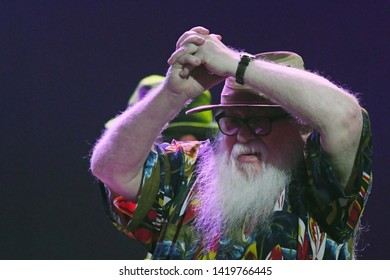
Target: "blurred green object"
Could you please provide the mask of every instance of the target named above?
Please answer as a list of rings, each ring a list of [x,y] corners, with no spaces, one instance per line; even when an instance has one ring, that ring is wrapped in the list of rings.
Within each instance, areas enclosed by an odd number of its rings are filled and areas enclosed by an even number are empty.
[[[186,111],[199,106],[210,105],[212,101],[211,93],[207,90],[197,97],[192,100],[190,104],[181,110],[178,114],[168,125],[162,133],[163,141],[171,143],[172,139],[181,140],[183,136],[193,135],[196,140],[205,140],[213,137],[213,136],[218,130],[218,126],[213,120],[213,116],[211,111],[206,111],[189,115],[184,114]],[[142,99],[146,96],[151,89],[163,82],[165,76],[157,75],[151,75],[142,79],[139,83],[128,101],[128,105],[130,106]],[[115,117],[106,123],[104,127],[108,128],[115,121]]]

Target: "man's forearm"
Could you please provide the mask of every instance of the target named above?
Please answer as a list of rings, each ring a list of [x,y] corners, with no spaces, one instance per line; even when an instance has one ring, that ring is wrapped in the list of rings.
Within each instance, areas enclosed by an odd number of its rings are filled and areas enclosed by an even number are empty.
[[[345,186],[349,179],[359,143],[360,136],[362,128],[362,118],[360,105],[355,97],[332,83],[328,80],[315,74],[302,70],[286,67],[263,61],[254,61],[249,65],[245,75],[245,79],[246,83],[262,92],[282,106],[293,115],[304,121],[313,128],[320,132],[321,138],[321,144],[327,154],[342,185]]]
[[[262,61],[254,61],[249,65],[245,75],[245,81],[251,86],[258,89],[266,94],[293,114],[303,120],[311,126],[321,132],[326,132],[337,123],[345,118],[345,114],[353,110],[361,111],[358,103],[355,98],[326,79],[315,74],[306,71]]]
[[[175,115],[182,108],[186,101],[183,96],[175,96],[169,93],[164,87],[160,86],[149,93],[144,99],[130,107],[115,119],[111,127],[107,129],[94,148],[91,160],[91,169],[94,175],[109,186],[113,190],[118,193],[133,196],[138,190],[137,184],[132,184],[132,181],[141,170],[153,144],[163,128]]]

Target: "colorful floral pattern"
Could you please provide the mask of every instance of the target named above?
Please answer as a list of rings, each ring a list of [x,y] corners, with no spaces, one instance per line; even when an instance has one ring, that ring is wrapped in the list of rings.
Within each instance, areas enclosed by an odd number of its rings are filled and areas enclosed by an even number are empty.
[[[267,228],[248,233],[243,225],[241,242],[233,242],[229,239],[219,239],[206,248],[202,246],[192,227],[199,203],[194,198],[194,170],[199,154],[210,142],[175,142],[156,145],[145,163],[141,194],[137,203],[127,201],[122,197],[111,197],[108,188],[102,188],[108,214],[116,227],[132,238],[139,240],[149,251],[153,259],[271,259],[354,259],[353,247],[354,239],[359,228],[359,222],[370,192],[372,183],[371,167],[372,147],[370,125],[367,112],[363,110],[363,130],[354,170],[353,193],[346,195],[339,183],[325,154],[320,145],[319,135],[315,130],[307,141],[305,155],[306,160],[299,177],[286,187],[277,202],[270,224]]]

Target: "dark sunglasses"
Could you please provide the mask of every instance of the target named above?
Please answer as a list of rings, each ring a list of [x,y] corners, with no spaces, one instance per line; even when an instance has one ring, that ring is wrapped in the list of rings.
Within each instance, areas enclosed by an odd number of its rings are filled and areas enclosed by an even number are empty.
[[[287,113],[281,115],[270,117],[272,116],[263,117],[265,116],[257,116],[246,118],[242,118],[234,116],[228,116],[223,112],[214,117],[218,124],[219,130],[224,134],[228,136],[233,136],[237,135],[239,131],[244,125],[254,134],[260,136],[265,136],[269,134],[272,130],[272,122],[279,120],[287,119],[291,119],[293,117]]]

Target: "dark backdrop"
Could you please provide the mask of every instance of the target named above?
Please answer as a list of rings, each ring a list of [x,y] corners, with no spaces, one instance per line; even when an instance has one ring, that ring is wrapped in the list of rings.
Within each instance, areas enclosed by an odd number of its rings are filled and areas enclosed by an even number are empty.
[[[226,44],[254,53],[273,50],[291,50],[300,53],[305,59],[307,69],[318,72],[344,87],[361,94],[361,101],[371,114],[375,148],[374,163],[374,187],[363,218],[367,231],[362,235],[360,256],[364,259],[387,259],[390,248],[386,184],[385,175],[389,166],[389,127],[387,123],[389,56],[389,1],[144,1],[0,1],[0,118],[2,131],[0,147],[1,172],[0,185],[0,259],[143,259],[144,252],[138,243],[117,232],[105,216],[97,184],[89,172],[88,156],[93,144],[100,134],[104,123],[125,107],[131,92],[142,77],[153,73],[164,74],[167,68],[166,61],[174,49],[177,38],[186,30],[198,24],[222,35]],[[219,101],[218,92],[213,91],[214,103]]]

